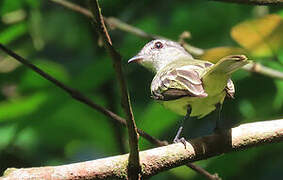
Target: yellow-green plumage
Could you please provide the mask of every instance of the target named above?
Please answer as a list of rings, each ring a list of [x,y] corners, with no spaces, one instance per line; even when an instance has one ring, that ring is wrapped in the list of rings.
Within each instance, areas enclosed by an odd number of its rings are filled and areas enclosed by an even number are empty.
[[[229,56],[222,59],[215,64],[205,61],[193,59],[191,55],[186,52],[180,45],[174,42],[166,40],[155,40],[150,42],[142,49],[138,55],[128,61],[138,61],[144,66],[156,72],[156,74],[151,84],[151,91],[152,97],[169,109],[181,115],[186,115],[188,107],[191,109],[190,116],[196,116],[200,118],[215,110],[217,104],[222,104],[226,95],[233,96],[234,92],[234,87],[233,82],[229,79],[232,73],[248,63],[247,58],[242,55]]]
[[[177,69],[185,69],[188,71],[195,71],[199,76],[194,78],[201,80],[203,89],[203,96],[197,95],[185,96],[174,100],[164,101],[160,101],[165,107],[181,115],[186,115],[188,106],[192,107],[190,116],[197,116],[200,118],[206,115],[215,110],[215,105],[219,103],[222,104],[224,100],[227,92],[224,88],[228,88],[227,83],[232,73],[244,65],[248,63],[248,62],[244,56],[230,56],[220,60],[215,66],[209,62],[205,61],[188,59],[182,58],[172,62],[159,71],[152,82],[152,89],[155,85],[153,84],[157,83],[155,80],[162,76],[162,75]],[[186,87],[181,83],[174,80],[170,82],[175,82],[173,87],[170,83],[167,90],[163,89],[163,93],[170,88],[181,89],[186,89]],[[190,91],[190,89],[186,90]]]
[[[190,106],[192,110],[190,116],[196,116],[199,118],[201,118],[205,116],[216,109],[215,105],[219,103],[222,104],[226,95],[226,94],[225,90],[219,94],[214,96],[210,96],[202,98],[196,97],[184,97],[176,100],[166,101],[159,101],[160,103],[164,105],[165,108],[169,109],[174,112],[181,115],[182,115],[186,116],[188,104]]]

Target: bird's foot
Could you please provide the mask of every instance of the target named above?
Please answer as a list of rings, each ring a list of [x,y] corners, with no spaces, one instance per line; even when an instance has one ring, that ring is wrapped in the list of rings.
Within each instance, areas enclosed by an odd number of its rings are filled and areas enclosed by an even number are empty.
[[[180,143],[181,142],[184,146],[186,150],[186,139],[183,137],[180,138],[180,135],[182,131],[183,127],[181,126],[178,131],[173,141],[175,143]]]
[[[181,142],[184,146],[186,150],[186,140],[183,136],[182,138],[177,138],[179,139],[174,138],[173,142],[176,143],[180,143]]]

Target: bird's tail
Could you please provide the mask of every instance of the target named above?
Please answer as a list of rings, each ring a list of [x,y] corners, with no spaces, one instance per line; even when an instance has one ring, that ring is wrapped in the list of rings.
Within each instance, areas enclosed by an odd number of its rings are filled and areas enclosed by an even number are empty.
[[[246,56],[242,55],[231,55],[233,56],[228,56],[223,58],[220,60],[207,71],[202,78],[205,90],[208,94],[213,94],[218,93],[224,89],[227,84],[228,79],[230,78],[231,74],[245,65],[249,63]]]

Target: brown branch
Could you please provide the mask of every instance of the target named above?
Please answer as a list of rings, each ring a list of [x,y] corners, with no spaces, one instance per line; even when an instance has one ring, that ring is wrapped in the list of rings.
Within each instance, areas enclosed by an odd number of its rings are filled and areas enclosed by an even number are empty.
[[[71,2],[69,2],[65,0],[49,0],[55,3],[59,4],[67,8],[77,12],[91,18],[93,18],[93,16],[91,12],[90,10],[89,12],[89,10],[82,7]]]
[[[123,31],[130,33],[143,38],[152,39],[160,38],[167,39],[167,38],[160,36],[147,33],[144,31],[128,24],[127,24],[116,18],[111,17],[107,18],[104,17],[105,20],[107,24],[120,30]],[[257,65],[261,67],[256,71],[252,68],[243,68],[246,70],[251,72],[255,72],[260,74],[274,78],[281,79],[283,79],[283,73],[279,71],[266,67],[258,63],[256,63]],[[50,0],[52,1],[63,6],[72,10],[80,13],[88,17],[92,17],[91,12],[86,9],[77,5],[64,0]],[[196,47],[195,47],[189,44],[184,42],[182,45],[186,50],[194,56],[200,56],[206,51],[200,48]],[[281,2],[283,1],[281,0],[277,0]]]
[[[101,37],[103,38],[105,46],[109,53],[112,59],[119,85],[121,93],[121,97],[122,107],[126,115],[127,128],[128,132],[129,140],[129,145],[130,149],[128,167],[128,178],[131,180],[135,180],[139,179],[140,174],[141,170],[139,155],[138,140],[137,128],[135,123],[129,96],[125,79],[121,64],[122,60],[121,55],[116,51],[112,45],[112,42],[104,23],[104,20],[99,5],[98,0],[94,1],[95,0],[89,0],[90,8],[94,17],[95,18],[91,18],[94,22],[97,30]]]
[[[259,5],[283,5],[283,1],[281,0],[215,0],[213,1],[218,1],[231,3],[244,4]]]
[[[140,152],[140,159],[143,167],[142,170],[142,178],[147,178],[166,170],[180,166],[187,163],[205,159],[225,153],[241,150],[260,145],[274,143],[283,141],[283,119],[277,120],[244,124],[234,128],[218,133],[194,139],[186,143],[186,150],[182,143],[173,144]],[[127,168],[128,154],[125,154],[96,160],[60,166],[52,166],[35,168],[17,169],[13,168],[6,170],[2,179],[9,180],[15,180],[19,179],[23,180],[32,178],[35,179],[50,179],[55,180],[63,179],[67,180],[76,179],[127,179]]]

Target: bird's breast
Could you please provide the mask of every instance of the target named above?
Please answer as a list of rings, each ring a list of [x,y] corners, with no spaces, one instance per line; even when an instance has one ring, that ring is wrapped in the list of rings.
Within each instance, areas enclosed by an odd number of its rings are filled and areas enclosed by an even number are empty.
[[[223,92],[219,94],[214,96],[202,97],[183,97],[179,99],[167,101],[158,101],[166,108],[180,115],[184,116],[186,115],[188,106],[190,106],[192,110],[190,116],[196,116],[200,118],[202,118],[216,109],[216,104],[220,103],[222,104],[227,93],[223,91]]]

